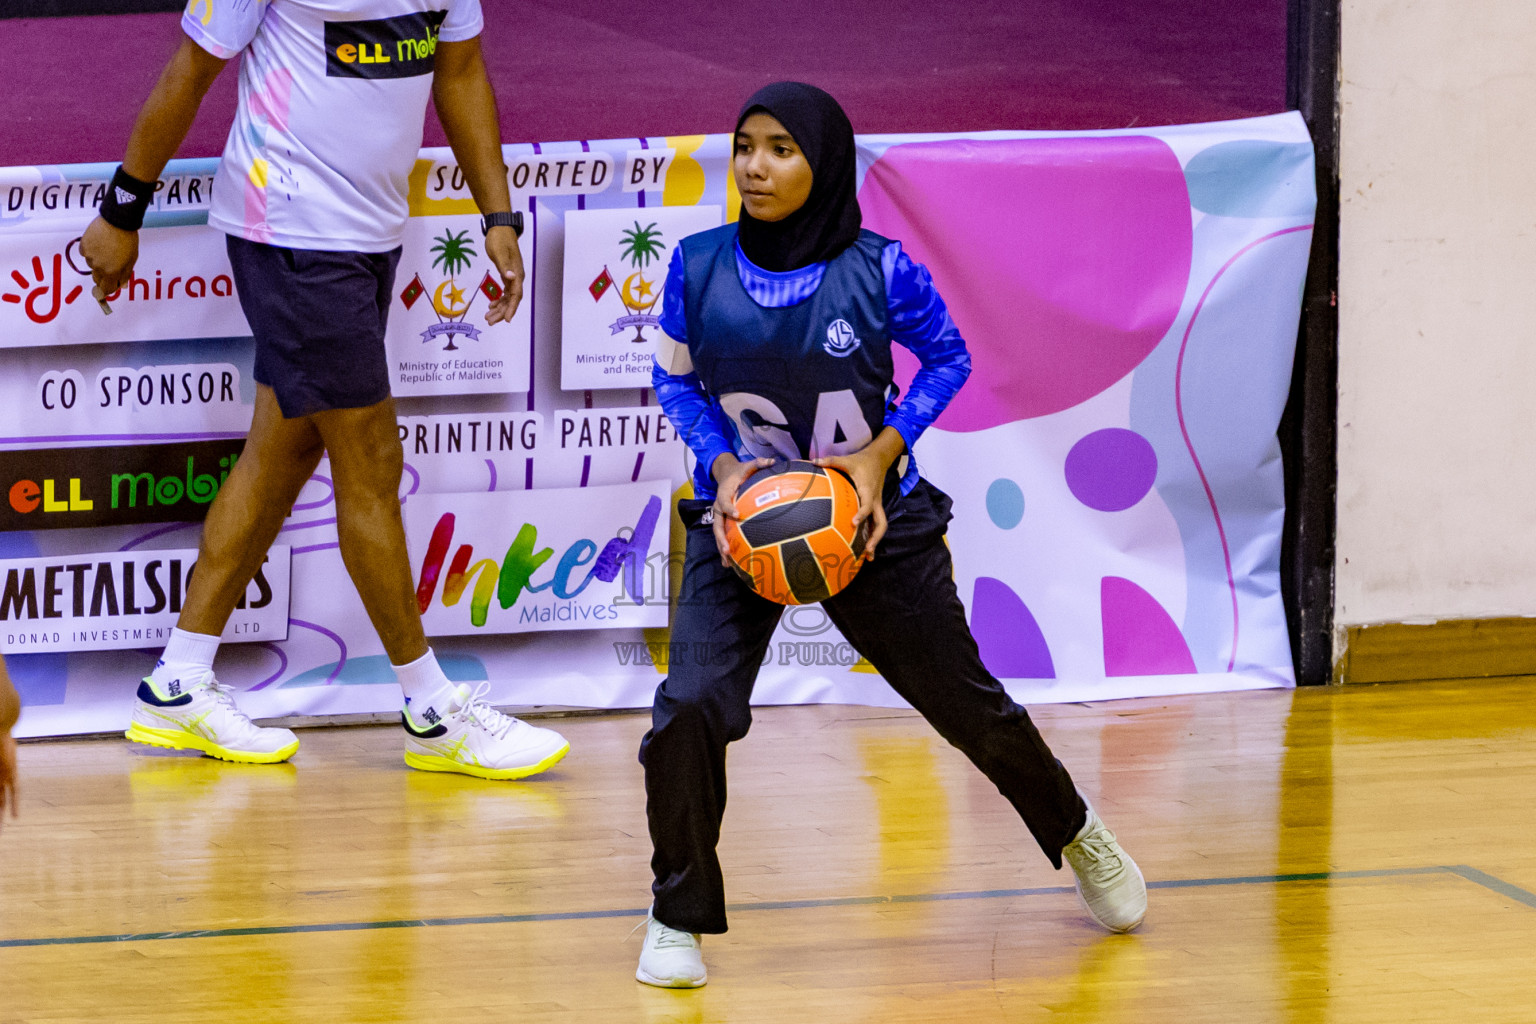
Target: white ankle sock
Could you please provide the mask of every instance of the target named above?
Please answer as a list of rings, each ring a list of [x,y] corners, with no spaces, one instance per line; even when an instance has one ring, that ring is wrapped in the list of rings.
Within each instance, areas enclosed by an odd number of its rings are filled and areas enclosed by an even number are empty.
[[[409,664],[393,666],[404,695],[407,709],[418,724],[434,724],[446,713],[449,701],[456,691],[455,685],[447,679],[438,662],[433,651],[429,648],[426,654]],[[429,709],[435,709],[436,718],[425,714]]]
[[[213,674],[212,666],[220,643],[220,637],[195,633],[174,627],[171,637],[150,677],[151,686],[161,698],[171,698],[179,695],[189,686]]]

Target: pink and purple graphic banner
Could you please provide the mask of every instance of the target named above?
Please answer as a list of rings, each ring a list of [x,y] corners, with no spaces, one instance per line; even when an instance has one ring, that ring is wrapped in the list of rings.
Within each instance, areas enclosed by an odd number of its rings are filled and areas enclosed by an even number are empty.
[[[1312,146],[1297,114],[1233,122],[1111,131],[860,137],[860,199],[867,227],[901,241],[932,273],[972,351],[972,378],[915,448],[922,471],[956,500],[950,536],[957,582],[985,661],[1021,702],[1050,702],[1293,685],[1278,572],[1284,489],[1276,431],[1288,389],[1315,202]],[[691,459],[642,387],[562,390],[562,305],[567,299],[566,217],[574,211],[626,211],[635,231],[663,228],[655,207],[714,206],[734,220],[740,204],[728,177],[729,139],[714,135],[506,146],[516,203],[527,213],[528,331],[423,339],[417,329],[396,358],[403,374],[435,374],[432,392],[399,399],[408,468],[401,492],[429,614],[450,623],[433,642],[453,678],[491,681],[494,701],[510,706],[646,706],[673,653],[659,600],[675,585],[660,554],[679,539],[665,512],[647,521],[651,498],[684,494]],[[188,163],[147,223],[141,285],[110,320],[72,294],[67,244],[89,220],[99,166],[0,169],[0,451],[198,441],[239,434],[253,402],[250,343],[221,283],[218,239],[204,225],[207,167]],[[278,541],[293,552],[288,638],[226,647],[218,668],[254,715],[275,717],[394,712],[399,690],[336,551],[334,494],[323,462]],[[142,651],[27,653],[8,662],[28,701],[23,736],[120,730],[135,685],[157,652]],[[761,702],[900,703],[814,605],[785,615],[754,695]],[[424,150],[412,180],[412,217],[397,314],[466,305],[479,265],[445,269],[440,252],[469,211],[449,152]],[[196,523],[0,533],[0,560],[194,546]],[[654,171],[584,176],[581,188],[535,171],[565,163]],[[613,562],[645,524],[646,558]],[[203,395],[177,384],[207,376],[225,383]],[[898,348],[898,381],[909,381],[916,361]],[[616,359],[628,359],[631,337],[610,332]],[[581,515],[559,523],[562,501]]]

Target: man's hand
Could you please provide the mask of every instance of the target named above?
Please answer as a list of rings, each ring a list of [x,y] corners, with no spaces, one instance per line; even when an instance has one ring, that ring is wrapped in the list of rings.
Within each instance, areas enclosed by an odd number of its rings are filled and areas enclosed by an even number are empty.
[[[117,291],[130,277],[138,256],[139,246],[139,232],[124,231],[108,223],[98,216],[91,223],[83,234],[80,245],[80,251],[91,270],[93,280],[102,298]]]
[[[485,247],[487,255],[497,268],[501,276],[503,292],[500,298],[491,303],[486,315],[486,323],[493,324],[511,320],[520,304],[525,273],[517,235],[510,226],[495,226],[490,229],[485,238]]]
[[[854,518],[853,524],[856,530],[868,519],[870,527],[861,559],[866,560],[874,557],[876,547],[886,532],[887,522],[882,502],[884,482],[890,468],[905,450],[905,442],[898,431],[887,426],[874,441],[852,454],[819,458],[814,461],[817,466],[842,470],[852,479],[859,497],[860,507]]]
[[[479,210],[483,213],[504,212],[512,209],[506,167],[503,163],[495,98],[488,79],[478,36],[460,42],[439,42],[435,54],[433,101],[448,141]],[[490,324],[511,320],[521,301],[524,284],[524,269],[516,235],[509,227],[492,227],[485,238],[486,253],[501,274],[503,293],[488,309],[486,320]]]
[[[760,457],[744,462],[729,454],[723,454],[715,460],[710,472],[716,482],[717,494],[713,508],[713,531],[721,557],[723,566],[730,566],[729,547],[725,530],[727,518],[737,518],[735,496],[740,487],[752,474],[773,464],[773,460]]]
[[[184,35],[137,116],[123,161],[123,170],[142,182],[155,182],[191,127],[203,97],[227,62],[209,54]],[[98,299],[115,292],[127,282],[138,257],[139,233],[120,230],[97,217],[83,234],[79,249],[92,271]]]

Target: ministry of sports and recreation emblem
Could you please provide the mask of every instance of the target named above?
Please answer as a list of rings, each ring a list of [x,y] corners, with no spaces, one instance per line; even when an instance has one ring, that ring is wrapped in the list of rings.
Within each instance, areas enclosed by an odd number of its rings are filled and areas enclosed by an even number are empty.
[[[448,338],[443,351],[453,351],[459,349],[454,340],[458,335],[477,341],[481,335],[479,329],[468,323],[467,318],[478,296],[484,294],[491,303],[499,300],[503,290],[500,283],[491,271],[487,271],[478,286],[467,292],[457,282],[458,275],[468,269],[477,252],[469,239],[469,231],[457,232],[448,230],[434,239],[432,269],[440,268],[448,276],[430,293],[430,304],[439,322],[429,325],[420,336],[424,344],[444,335]],[[399,296],[408,310],[429,291],[417,272]]]
[[[636,331],[631,343],[643,343],[649,340],[643,333],[645,327],[658,327],[660,317],[652,312],[661,297],[665,274],[653,281],[645,275],[652,261],[659,261],[667,248],[655,221],[644,227],[636,219],[632,228],[621,231],[620,254],[634,269],[617,289],[626,313],[610,325],[612,335],[619,335],[632,326]],[[598,302],[617,285],[607,265],[587,288],[593,299]]]

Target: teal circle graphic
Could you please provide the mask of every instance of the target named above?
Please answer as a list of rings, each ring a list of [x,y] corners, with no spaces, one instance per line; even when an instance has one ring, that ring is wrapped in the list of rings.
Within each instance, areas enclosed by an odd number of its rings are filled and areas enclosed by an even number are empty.
[[[1012,529],[1020,523],[1024,514],[1025,502],[1022,490],[1015,481],[1005,478],[999,478],[989,486],[986,496],[986,505],[988,513],[995,525],[1004,530]]]

